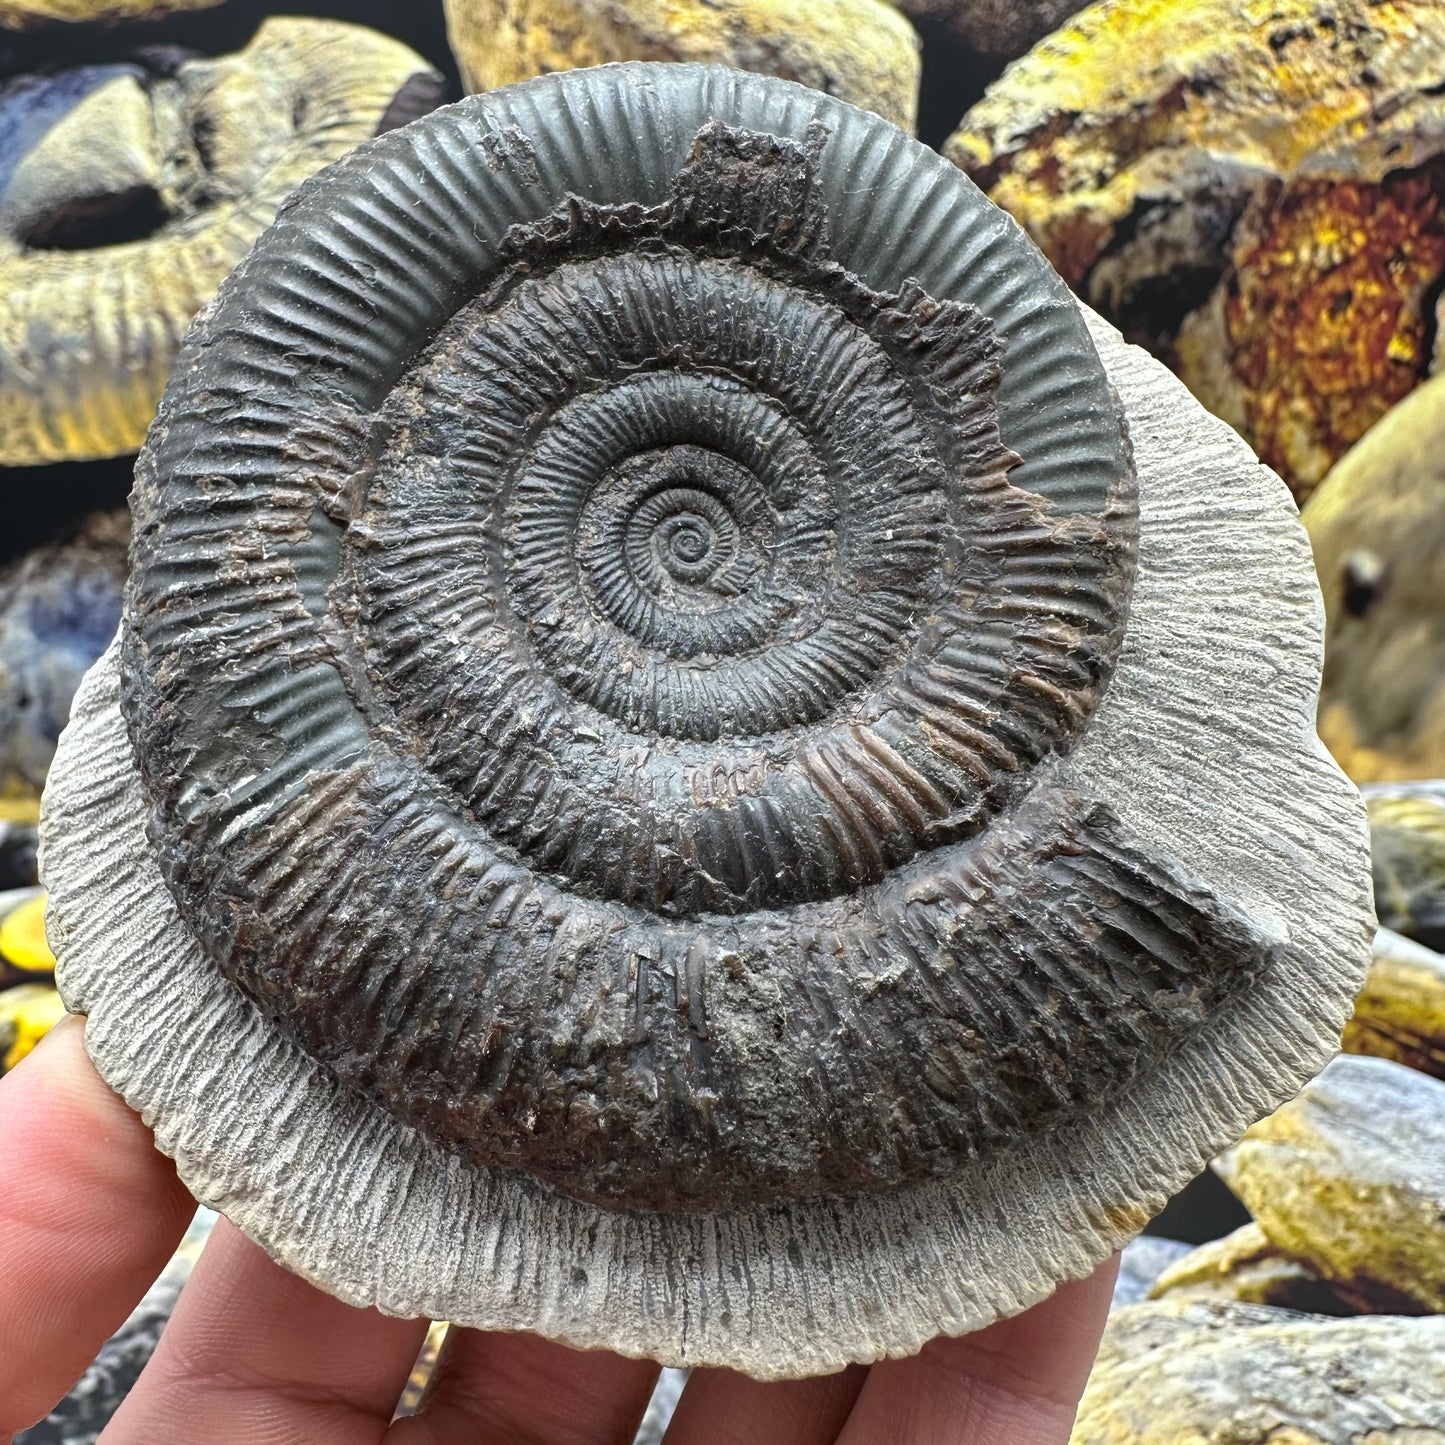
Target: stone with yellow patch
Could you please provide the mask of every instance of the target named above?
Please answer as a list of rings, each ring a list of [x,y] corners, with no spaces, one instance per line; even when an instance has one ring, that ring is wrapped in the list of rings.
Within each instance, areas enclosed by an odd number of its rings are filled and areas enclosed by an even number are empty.
[[[489,90],[544,73],[627,60],[714,62],[799,82],[875,112],[911,132],[915,124],[921,61],[918,39],[904,15],[881,0],[830,0],[824,4],[787,3],[781,0],[600,0],[446,0],[450,40],[469,92]]]
[[[1318,1277],[1303,1263],[1280,1250],[1256,1223],[1247,1224],[1221,1239],[1204,1244],[1170,1265],[1159,1275],[1148,1295],[1152,1299],[1171,1297],[1224,1300],[1336,1316],[1393,1311],[1393,1295],[1346,1294],[1339,1287]]]
[[[0,992],[0,1074],[4,1074],[18,1065],[65,1014],[66,1010],[57,991],[52,987],[40,984],[24,984]]]
[[[945,150],[1024,225],[1083,298],[1172,364],[1203,402],[1234,425],[1303,498],[1336,460],[1427,373],[1435,293],[1445,270],[1445,94],[1445,7],[1432,0],[1277,0],[1265,6],[1221,0],[1100,0],[1011,68],[967,116]]]
[[[1350,1053],[1389,1059],[1445,1080],[1445,956],[1383,928],[1376,938],[1370,971],[1352,1018],[1344,1031],[1343,1048]]]
[[[1350,1293],[1391,1302],[1395,1313],[1445,1313],[1445,1082],[1387,1060],[1345,1054],[1330,1064],[1297,1098],[1248,1130],[1239,1143],[1215,1160],[1214,1169],[1244,1202],[1269,1242],[1316,1274]]]
[[[1445,1440],[1445,1318],[1374,1317],[1339,1319],[1233,1302],[1180,1297],[1130,1306],[1112,1315],[1071,1436],[1071,1445],[1441,1445]]]
[[[49,947],[44,924],[46,897],[42,891],[0,916],[0,959],[16,968],[29,973],[54,973],[55,959]]]

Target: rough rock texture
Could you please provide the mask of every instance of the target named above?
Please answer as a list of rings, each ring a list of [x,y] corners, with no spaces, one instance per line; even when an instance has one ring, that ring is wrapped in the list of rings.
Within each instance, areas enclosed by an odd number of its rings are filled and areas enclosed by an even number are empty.
[[[128,513],[96,513],[82,524],[73,538],[34,550],[0,572],[0,800],[38,800],[60,732],[68,719],[71,700],[82,676],[103,651],[119,624],[130,534]]]
[[[96,1359],[67,1396],[44,1420],[16,1437],[15,1445],[93,1445],[140,1375],[154,1351],[216,1218],[212,1211],[201,1208],[168,1267],[119,1330],[105,1343]]]
[[[1445,1083],[1404,1066],[1376,1058],[1344,1056],[1336,1060],[1294,1100],[1257,1125],[1215,1162],[1215,1168],[1250,1209],[1261,1229],[1276,1246],[1343,1289],[1382,1301],[1392,1290],[1397,1313],[1445,1312]]]
[[[1445,776],[1445,376],[1432,378],[1399,404],[1338,462],[1302,512],[1313,545],[1326,607],[1327,645],[1319,722],[1321,737],[1358,782]]]
[[[1347,1052],[1386,1058],[1445,1079],[1445,956],[1382,928],[1376,939],[1370,971],[1342,1043]]]
[[[0,29],[23,29],[58,23],[107,23],[157,18],[173,12],[208,8],[220,4],[223,0],[0,0]]]
[[[1283,0],[1259,6],[1219,0],[1180,5],[1153,0],[1102,0],[1013,66],[967,116],[946,152],[1018,218],[1084,299],[1175,366],[1197,397],[1236,427],[1304,498],[1338,457],[1426,375],[1436,299],[1445,269],[1445,94],[1445,9],[1430,0]]]
[[[627,60],[713,62],[793,80],[868,109],[911,132],[916,118],[920,63],[919,41],[905,18],[882,0],[831,0],[826,4],[793,4],[783,0],[629,0],[624,6],[605,0],[445,0],[450,38],[468,91],[485,91],[550,72]]]
[[[317,170],[363,140],[432,106],[440,96],[439,79],[414,52],[385,36],[336,22],[274,17],[265,21],[245,51],[215,60],[182,60],[152,51],[134,64],[97,65],[8,80],[0,88],[0,339],[0,466],[110,456],[137,449],[144,436],[185,328],[294,189]]]
[[[1377,914],[1382,926],[1437,951],[1445,947],[1445,781],[1410,784],[1372,784],[1363,789],[1371,824],[1372,864]]]
[[[1010,58],[1020,55],[1065,20],[1082,8],[1084,0],[898,0],[898,8],[913,18],[944,22],[972,48],[984,54]]]
[[[1438,1445],[1445,1440],[1445,1319],[1378,1318],[1339,1320],[1246,1305],[1180,1299],[1143,1304],[1113,1314],[1082,1402],[1070,1445],[1318,1445]]]
[[[1369,1306],[1344,1297],[1335,1288],[1275,1246],[1256,1223],[1249,1223],[1222,1239],[1205,1244],[1173,1262],[1157,1276],[1147,1297],[1184,1296],[1270,1306],[1315,1314],[1348,1315],[1371,1311]]]
[[[230,520],[203,510],[156,531],[134,595],[127,708],[152,761],[180,750],[197,790],[175,798],[168,762],[138,778],[112,656],[91,676],[47,791],[46,864],[62,983],[103,1074],[146,1113],[191,1185],[296,1270],[345,1298],[397,1311],[786,1376],[894,1354],[1027,1306],[1120,1246],[1208,1157],[1313,1072],[1331,1052],[1363,973],[1370,923],[1362,806],[1312,734],[1320,635],[1307,546],[1283,488],[1159,366],[1080,314],[1036,254],[937,157],[871,117],[801,87],[698,67],[621,66],[549,78],[465,102],[353,156],[302,197],[221,293],[158,420],[141,490],[143,528],[207,472],[232,478],[237,511],[264,502],[249,554],[255,605],[232,634],[167,624],[237,571]],[[734,618],[772,593],[746,569],[762,527],[804,551],[819,493],[796,477],[771,522],[750,488],[799,457],[788,442],[736,456],[794,406],[828,454],[846,595],[867,598],[871,556],[902,592],[929,596],[902,624],[892,676],[908,677],[930,645],[955,661],[939,684],[1042,689],[1009,705],[1010,747],[946,730],[970,715],[864,691],[719,689],[669,628],[706,632],[721,588],[742,577]],[[553,981],[484,1070],[433,1076],[444,1102],[531,1099],[539,1125],[527,1146],[560,1187],[453,1153],[425,1109],[415,1130],[397,1118],[407,1060],[454,1062],[489,1008]],[[760,836],[775,845],[798,816],[846,818],[827,846],[780,852],[767,872],[747,830],[730,856],[700,827],[694,852],[639,871],[622,840],[641,806],[690,829],[703,802],[723,827],[824,735],[818,708],[845,720],[811,809],[777,809]],[[902,1163],[935,1167],[953,1141],[915,1121],[971,1119],[967,1102],[1019,1104],[1013,1143],[866,1194],[791,1197],[782,1189],[837,1161],[831,1130],[861,1139],[854,1168],[875,1168],[874,1099],[837,1069],[849,1054],[862,1079],[919,1067],[927,1077],[894,1095]],[[606,1191],[711,1186],[698,1116],[707,1102],[722,1153],[736,1134],[800,1140],[746,1203],[708,1211],[620,1209]],[[969,507],[916,527],[923,498],[974,477],[987,489],[989,522],[1038,511],[1019,593],[990,621],[1001,545],[956,575],[933,551],[942,533],[968,557]],[[306,1053],[293,984],[332,931],[353,940],[351,988],[316,973],[311,1020],[336,1008],[363,1022],[350,1057]],[[1122,397],[1139,476],[1139,565],[1112,680],[1100,699],[1081,662],[1107,666],[1124,479],[1118,409]],[[695,773],[696,788],[626,788],[683,760],[752,746],[739,720],[795,696],[803,712],[765,768]],[[893,376],[900,401],[868,410],[870,475],[891,477],[899,428],[922,469],[883,517],[852,452],[834,443],[861,386],[876,394]],[[257,849],[254,840],[303,793],[358,846],[338,872],[319,852]],[[975,779],[965,807],[929,829],[936,790],[904,724],[923,714]],[[946,1020],[937,1003],[979,966],[995,1021],[896,1050],[893,1019]],[[229,850],[275,907],[214,917],[188,889]],[[546,852],[567,820],[524,788],[542,745],[567,749],[548,777],[592,781],[567,851]],[[631,669],[580,666],[575,585],[632,638]],[[845,600],[800,565],[793,574],[816,631],[787,627],[754,655],[784,671]],[[554,685],[533,709],[533,675],[490,646],[500,576]],[[482,777],[495,738],[517,746],[513,771],[469,806],[428,810],[469,754]],[[823,371],[836,412],[810,413],[811,347],[863,333],[880,349],[869,363]],[[651,716],[675,729],[604,776],[596,746]],[[514,731],[469,730],[469,695],[496,665]],[[511,399],[486,378],[511,374],[538,419],[534,460],[512,458]],[[473,983],[454,945],[490,905],[492,974]],[[945,654],[951,576],[972,578],[970,649]],[[1133,1008],[1146,960],[1171,960],[1172,1017]],[[971,365],[922,367],[986,343],[991,327],[1006,344],[996,390]],[[648,405],[603,412],[599,452],[572,445],[576,418],[641,386]],[[895,953],[920,919],[985,947]],[[916,780],[899,790],[889,753],[857,745],[872,726],[889,727]],[[828,304],[787,371],[767,341]],[[406,940],[441,918],[449,877],[466,903],[429,953]],[[931,448],[953,455],[958,390],[975,397],[959,466],[924,466]],[[890,850],[838,875],[815,861],[886,834]],[[257,444],[241,469],[214,451],[247,409]],[[276,649],[312,661],[273,684],[241,680]],[[666,325],[669,363],[629,369],[639,334]],[[590,1088],[622,1149],[599,1154],[584,1128]],[[634,427],[667,427],[703,391],[685,438],[650,434],[633,471]],[[691,1171],[649,1179],[640,1137],[656,1139]],[[409,636],[398,666],[336,671],[358,642],[379,657]],[[175,705],[199,668],[224,711]],[[176,826],[159,858],[145,835],[159,795]],[[677,1102],[676,1133],[660,1132],[644,1079]],[[560,1112],[546,1072],[565,1068],[582,1120]],[[747,1105],[737,1040],[772,1086]],[[1015,633],[1017,619],[1082,605],[1097,612]],[[698,340],[735,349],[727,365],[687,366]],[[543,311],[546,346],[501,345]],[[364,292],[343,260],[364,240],[372,270]],[[229,349],[239,372],[205,382],[207,355]],[[993,791],[1004,756],[1033,786]],[[871,918],[867,932],[817,924],[837,911]],[[582,412],[557,404],[557,376],[575,379]],[[471,552],[488,528],[505,542],[485,566]],[[295,383],[277,392],[262,377],[281,355]],[[1020,463],[998,483],[994,431]],[[232,772],[265,731],[261,771]],[[692,330],[699,297],[728,324]],[[392,957],[373,1008],[364,972]],[[374,737],[357,697],[392,714]],[[1030,829],[1052,808],[1061,848]],[[235,833],[195,845],[233,807]],[[1067,666],[1030,672],[1064,638]],[[592,554],[620,522],[630,546]],[[649,948],[609,944],[598,919]],[[626,120],[628,147],[593,149]],[[168,545],[202,515],[188,554]],[[661,266],[689,282],[648,289]],[[392,507],[426,490],[410,522]],[[269,871],[307,856],[310,876]],[[838,993],[863,980],[866,1008]],[[561,1173],[570,1129],[578,1172]],[[495,493],[499,456],[516,483]]]

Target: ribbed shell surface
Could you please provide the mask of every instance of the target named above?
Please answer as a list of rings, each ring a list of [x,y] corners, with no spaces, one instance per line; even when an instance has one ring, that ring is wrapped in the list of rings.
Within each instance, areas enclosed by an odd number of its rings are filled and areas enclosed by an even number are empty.
[[[1247,981],[1261,961],[1240,920],[1128,846],[1105,805],[1049,786],[1048,763],[1089,722],[1125,631],[1138,510],[1123,426],[1092,347],[1045,265],[958,174],[887,125],[841,107],[822,121],[803,92],[722,72],[604,70],[438,115],[340,167],[290,209],[208,316],[140,467],[126,703],[173,889],[219,966],[341,1077],[477,1162],[526,1169],[567,1192],[631,1207],[696,1208],[873,1188],[938,1173],[1098,1102]],[[859,163],[887,177],[892,227],[880,235],[845,207]],[[627,132],[625,156],[598,141]]]

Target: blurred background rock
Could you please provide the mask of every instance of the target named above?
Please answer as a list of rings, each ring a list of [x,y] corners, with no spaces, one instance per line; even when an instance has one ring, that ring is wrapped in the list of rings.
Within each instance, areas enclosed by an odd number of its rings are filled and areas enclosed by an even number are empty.
[[[1025,227],[1081,297],[1177,371],[1204,404],[1232,423],[1303,501],[1327,610],[1321,736],[1369,797],[1380,921],[1371,973],[1343,1041],[1348,1054],[1184,1191],[1126,1253],[1112,1323],[1075,1432],[1076,1445],[1133,1442],[1445,1442],[1445,1173],[1445,712],[1445,304],[1445,2],[1430,0],[857,0],[297,0],[0,0],[0,1072],[17,1066],[59,1014],[34,860],[38,793],[75,684],[114,628],[123,580],[129,470],[180,334],[290,188],[351,143],[465,92],[558,66],[612,59],[710,59],[797,78],[879,111],[945,151]],[[204,1232],[204,1222],[162,1282],[53,1417],[22,1440],[88,1445],[149,1354]],[[656,1445],[685,1377],[667,1371],[640,1438]],[[436,1328],[404,1405],[420,1409],[446,1333]],[[307,16],[273,62],[257,65],[282,13]]]

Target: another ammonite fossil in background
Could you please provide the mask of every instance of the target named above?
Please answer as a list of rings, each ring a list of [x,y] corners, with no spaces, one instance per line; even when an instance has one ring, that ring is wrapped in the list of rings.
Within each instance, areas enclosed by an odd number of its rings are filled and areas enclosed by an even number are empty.
[[[220,4],[223,0],[0,0],[0,29],[21,29],[56,24],[107,23],[161,17],[175,12],[210,8]]]
[[[107,24],[118,20],[147,20],[182,10],[209,10],[222,0],[0,0],[0,30],[26,30],[31,26]]]
[[[953,167],[882,120],[800,86],[716,68],[634,64],[549,76],[444,110],[341,161],[291,203],[196,324],[137,469],[135,564],[119,643],[85,684],[48,788],[44,856],[62,984],[103,1074],[151,1119],[190,1183],[287,1264],[355,1302],[774,1376],[902,1352],[1025,1306],[1115,1249],[1208,1156],[1300,1084],[1333,1051],[1369,954],[1369,880],[1361,804],[1312,736],[1320,631],[1308,547],[1283,488],[1159,367],[1089,323],[1038,253]]]
[[[908,20],[888,0],[832,0],[826,4],[799,4],[786,0],[600,0],[445,0],[449,39],[468,91],[487,91],[551,71],[633,60],[719,63],[802,83],[873,111],[909,130],[915,126],[921,71],[921,42]]]
[[[328,21],[267,19],[244,52],[211,61],[151,50],[135,63],[82,66],[52,75],[19,77],[0,90],[0,466],[112,456],[135,450],[143,440],[185,328],[289,195],[307,177],[354,146],[433,107],[441,97],[441,78],[406,46],[363,28]]]

